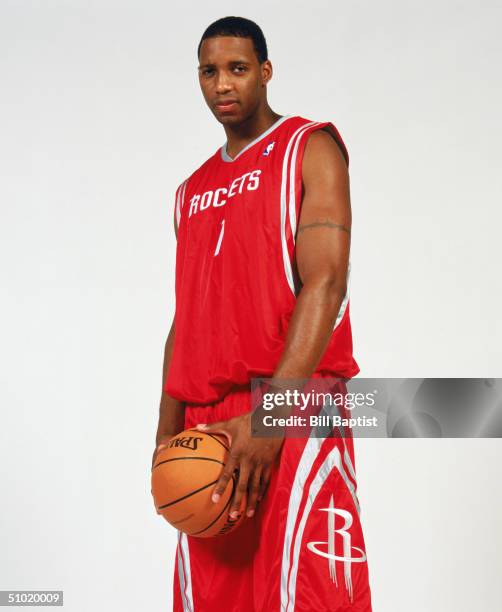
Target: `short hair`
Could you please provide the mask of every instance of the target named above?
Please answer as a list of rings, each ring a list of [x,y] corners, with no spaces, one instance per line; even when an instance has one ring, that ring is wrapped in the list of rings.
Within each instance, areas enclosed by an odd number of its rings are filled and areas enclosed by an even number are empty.
[[[200,49],[203,41],[208,38],[223,36],[248,38],[252,39],[253,45],[260,64],[268,59],[268,53],[267,44],[263,33],[260,27],[254,22],[245,18],[233,16],[227,16],[214,22],[207,27],[202,36],[197,49],[197,56],[199,59],[200,53]]]

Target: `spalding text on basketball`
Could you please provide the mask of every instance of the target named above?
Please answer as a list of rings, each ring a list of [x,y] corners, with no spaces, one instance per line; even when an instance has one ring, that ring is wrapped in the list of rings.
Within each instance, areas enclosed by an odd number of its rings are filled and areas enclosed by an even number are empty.
[[[175,447],[179,447],[186,448],[192,450],[197,450],[198,443],[204,438],[200,437],[194,437],[190,436],[188,437],[182,437],[176,438],[172,440],[168,443],[169,448]]]

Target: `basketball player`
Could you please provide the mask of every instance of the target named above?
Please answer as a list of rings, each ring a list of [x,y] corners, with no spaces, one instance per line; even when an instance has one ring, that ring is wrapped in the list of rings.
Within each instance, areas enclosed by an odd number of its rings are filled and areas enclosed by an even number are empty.
[[[204,99],[226,134],[226,143],[177,187],[173,221],[177,238],[176,273],[176,311],[165,347],[162,396],[154,457],[172,436],[189,427],[227,434],[231,447],[230,458],[212,495],[216,502],[237,469],[238,483],[230,514],[238,517],[242,500],[247,498],[243,523],[234,531],[222,537],[203,539],[179,533],[174,581],[174,611],[233,612],[370,612],[371,606],[367,564],[356,489],[352,438],[283,437],[267,438],[251,436],[250,382],[253,377],[267,377],[273,380],[333,377],[349,379],[360,371],[353,357],[348,291],[351,218],[347,149],[333,123],[274,113],[267,101],[267,86],[273,75],[262,30],[246,18],[226,17],[211,24],[204,33],[198,48],[199,80]]]

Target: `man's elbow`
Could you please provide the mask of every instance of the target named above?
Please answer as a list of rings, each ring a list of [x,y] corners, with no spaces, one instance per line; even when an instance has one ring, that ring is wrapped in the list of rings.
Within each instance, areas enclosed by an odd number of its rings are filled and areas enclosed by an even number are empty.
[[[342,299],[345,297],[347,290],[347,279],[338,274],[323,274],[321,275],[317,275],[307,279],[304,283],[302,289],[306,288],[313,291],[320,292],[336,300],[341,297]]]
[[[336,309],[338,312],[338,307],[339,305],[346,295],[348,287],[346,279],[335,278],[331,280],[328,284],[328,289],[329,295],[336,305]]]

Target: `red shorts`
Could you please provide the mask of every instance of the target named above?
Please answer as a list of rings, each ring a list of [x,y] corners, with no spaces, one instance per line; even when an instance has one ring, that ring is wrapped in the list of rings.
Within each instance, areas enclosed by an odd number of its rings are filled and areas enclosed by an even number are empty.
[[[179,531],[174,580],[174,612],[372,612],[365,547],[359,515],[360,510],[356,492],[353,438],[336,437],[324,438],[291,438],[285,437],[277,467],[273,472],[267,492],[257,507],[254,517],[248,518],[234,532],[220,537],[205,539],[188,536]],[[210,406],[186,407],[184,427],[224,420],[251,410],[250,390],[244,389],[229,394],[220,402]]]

